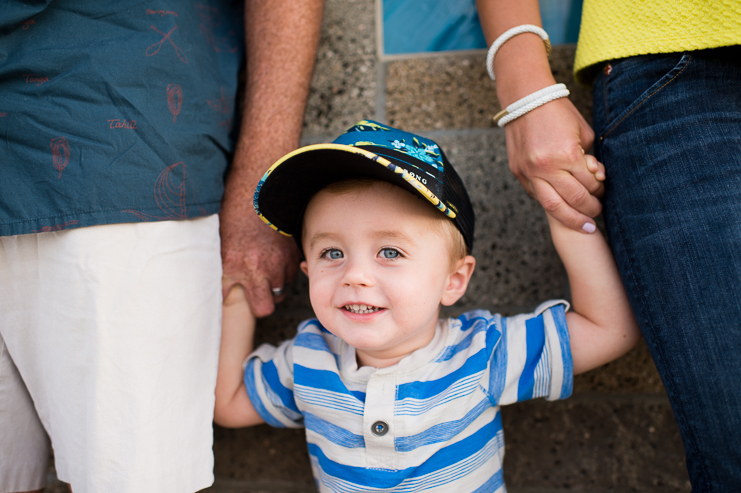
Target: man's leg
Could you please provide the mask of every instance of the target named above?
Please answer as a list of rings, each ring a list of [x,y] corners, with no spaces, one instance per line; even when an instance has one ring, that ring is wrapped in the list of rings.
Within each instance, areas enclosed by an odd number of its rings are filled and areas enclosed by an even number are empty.
[[[2,335],[5,324],[0,315],[0,493],[35,491],[40,491],[46,484],[50,448],[49,439],[36,413],[33,403],[23,382],[6,348]]]
[[[197,491],[212,484],[212,415],[220,330],[221,276],[217,215],[192,220],[110,225],[0,239],[13,281],[0,287],[4,313],[13,330],[2,333],[9,351],[30,393],[41,420],[51,436],[58,478],[71,484],[75,493],[158,491],[171,492]]]

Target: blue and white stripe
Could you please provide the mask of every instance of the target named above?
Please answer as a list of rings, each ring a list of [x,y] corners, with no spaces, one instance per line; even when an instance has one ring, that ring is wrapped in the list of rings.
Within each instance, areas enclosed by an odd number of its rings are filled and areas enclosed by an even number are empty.
[[[313,471],[321,491],[346,492],[396,491],[404,492],[433,491],[489,492],[505,490],[501,472],[504,445],[499,406],[532,398],[560,399],[570,396],[572,385],[572,366],[565,316],[566,302],[556,301],[542,304],[533,313],[504,318],[482,310],[465,313],[456,319],[441,320],[433,342],[388,369],[357,368],[354,349],[324,329],[315,319],[301,324],[296,337],[277,348],[265,344],[251,355],[245,367],[245,385],[256,409],[271,426],[294,427],[305,426]],[[370,425],[378,419],[387,423],[390,431],[383,437],[372,435]]]

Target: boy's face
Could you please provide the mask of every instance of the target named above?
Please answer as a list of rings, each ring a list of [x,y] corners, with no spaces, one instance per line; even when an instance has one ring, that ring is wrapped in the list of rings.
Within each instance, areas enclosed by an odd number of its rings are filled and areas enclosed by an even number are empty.
[[[461,277],[451,268],[446,240],[440,233],[434,219],[439,213],[430,205],[398,187],[379,182],[367,188],[339,194],[321,191],[309,203],[304,218],[303,246],[307,260],[300,265],[309,278],[311,303],[317,317],[324,327],[356,349],[361,364],[379,367],[388,366],[430,342],[434,335],[441,303],[452,304],[463,294],[473,268],[473,257],[467,257],[459,263],[466,261],[471,265]]]

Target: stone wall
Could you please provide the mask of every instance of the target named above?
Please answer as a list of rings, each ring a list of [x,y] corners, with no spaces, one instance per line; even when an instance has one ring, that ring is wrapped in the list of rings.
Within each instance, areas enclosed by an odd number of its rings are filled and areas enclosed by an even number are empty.
[[[305,121],[304,144],[329,141],[360,119],[372,119],[434,138],[445,150],[466,184],[478,215],[475,252],[478,264],[467,295],[447,313],[453,315],[472,308],[485,308],[507,314],[533,309],[541,300],[568,296],[567,278],[549,239],[546,221],[539,205],[529,198],[508,170],[503,131],[492,124],[491,117],[499,109],[494,86],[484,71],[484,54],[449,55],[388,62],[379,61],[376,51],[375,5],[367,0],[328,0],[316,70]],[[540,400],[508,407],[503,410],[506,440],[505,478],[511,492],[530,493],[570,489],[585,491],[689,491],[681,441],[663,386],[643,342],[620,360],[576,378],[574,397],[558,404]],[[275,430],[262,426],[250,429],[232,430],[217,428],[215,446],[217,483],[213,491],[314,491],[302,430]],[[298,322],[312,314],[303,276],[291,286],[289,297],[272,316],[258,322],[259,341],[276,342],[292,335]],[[573,46],[556,47],[550,61],[557,81],[566,83],[572,91],[571,99],[589,120],[591,116],[591,93],[572,80]]]
[[[304,144],[330,141],[350,125],[362,119],[372,119],[425,135],[439,142],[466,183],[477,213],[476,251],[478,264],[467,295],[446,313],[453,315],[472,308],[485,308],[507,314],[530,310],[545,299],[568,297],[567,279],[549,238],[546,221],[539,205],[529,198],[508,170],[503,131],[492,124],[491,118],[499,109],[494,87],[484,68],[485,54],[451,55],[400,61],[379,62],[376,51],[375,4],[368,0],[328,0],[316,69],[304,129]],[[576,378],[574,397],[558,404],[539,400],[507,407],[503,411],[506,441],[505,478],[511,493],[535,493],[569,489],[585,491],[690,491],[680,437],[660,380],[643,342],[620,360]],[[213,491],[314,491],[302,430],[273,430],[264,425],[253,429],[229,430],[217,428],[215,446],[217,483]],[[312,315],[303,274],[290,288],[289,298],[272,316],[258,322],[259,341],[277,342],[294,334],[297,322]],[[587,118],[591,120],[591,93],[572,80],[573,46],[555,47],[551,60],[556,79],[569,85],[572,100]]]

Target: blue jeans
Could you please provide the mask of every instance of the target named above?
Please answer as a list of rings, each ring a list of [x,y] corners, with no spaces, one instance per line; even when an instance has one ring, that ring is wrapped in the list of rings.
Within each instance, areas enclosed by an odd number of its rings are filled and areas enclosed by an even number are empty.
[[[606,63],[594,82],[594,106],[595,150],[597,158],[605,164],[607,176],[604,215],[612,248],[632,307],[665,386],[682,435],[693,491],[741,492],[741,46],[710,50],[627,58]]]

